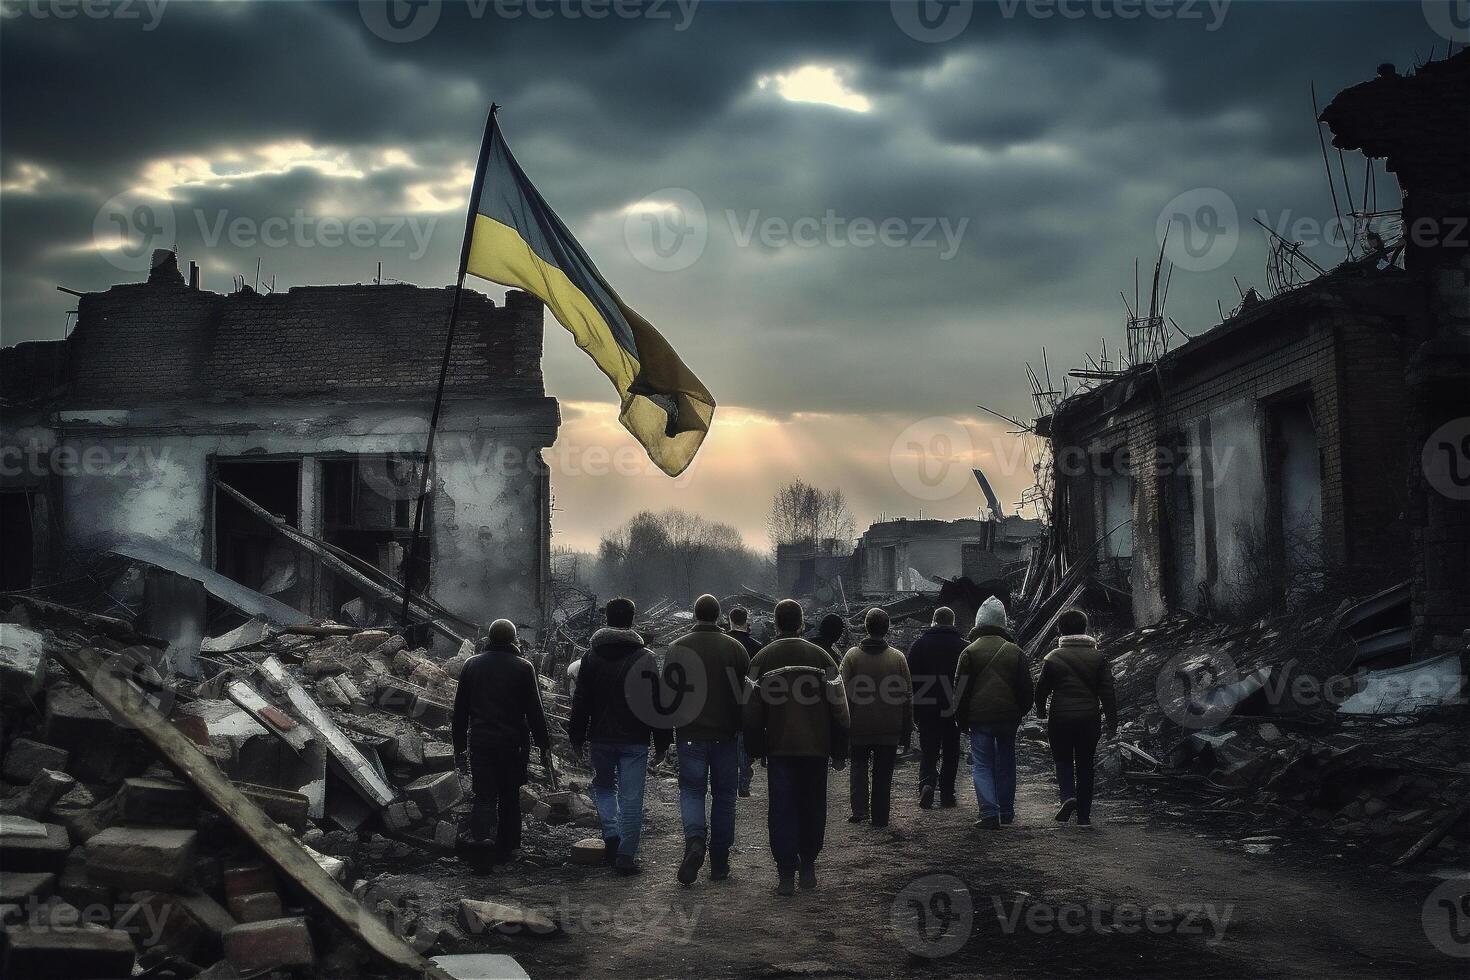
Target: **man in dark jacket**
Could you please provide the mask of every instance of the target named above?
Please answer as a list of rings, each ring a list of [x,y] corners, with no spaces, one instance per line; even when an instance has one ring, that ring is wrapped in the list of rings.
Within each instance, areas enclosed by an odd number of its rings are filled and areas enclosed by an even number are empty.
[[[736,606],[729,611],[729,634],[743,645],[749,657],[753,659],[760,650],[763,645],[753,637],[750,628],[748,611],[744,607]],[[738,737],[740,764],[738,796],[742,798],[749,798],[753,776],[753,761],[745,746],[743,731]]]
[[[978,610],[971,642],[961,654],[956,671],[955,715],[969,731],[974,785],[981,816],[976,825],[982,829],[993,830],[1013,822],[1016,787],[1016,737],[1021,720],[1030,709],[1034,685],[1024,652],[1015,644],[1007,626],[1007,613],[1001,600],[991,596]]]
[[[1117,709],[1114,682],[1107,656],[1099,650],[1095,639],[1088,634],[1088,619],[1085,612],[1076,608],[1063,611],[1058,618],[1059,644],[1043,659],[1041,675],[1035,690],[1035,706],[1039,718],[1048,718],[1048,737],[1055,762],[1061,805],[1054,819],[1065,823],[1075,811],[1080,826],[1090,826],[1096,750],[1105,724],[1109,738],[1117,732]]]
[[[741,729],[744,687],[751,660],[742,644],[718,628],[720,605],[713,595],[701,595],[693,605],[695,623],[691,632],[675,640],[666,651],[664,667],[667,689],[683,701],[674,708],[679,774],[680,808],[685,838],[685,852],[677,878],[684,886],[694,883],[708,849],[712,880],[723,880],[729,877],[729,852],[734,840],[739,760],[737,737]],[[712,795],[708,822],[706,818],[706,795]]]
[[[826,819],[828,762],[838,771],[845,766],[850,719],[843,686],[829,654],[801,637],[803,614],[800,604],[787,598],[774,608],[778,637],[760,651],[751,663],[750,676],[755,688],[747,697],[744,712],[744,737],[753,756],[768,760],[768,826],[771,849],[778,868],[778,895],[793,895],[799,870],[801,888],[816,887],[815,861],[823,843]]]
[[[956,806],[956,782],[959,760],[960,729],[952,711],[952,697],[955,673],[960,654],[968,642],[955,624],[955,614],[949,607],[939,607],[933,614],[932,625],[917,637],[909,649],[908,660],[914,691],[914,716],[919,732],[921,759],[919,778],[920,804],[925,810],[931,807],[937,790],[942,807]]]
[[[842,640],[847,631],[847,623],[842,617],[834,613],[828,613],[822,620],[819,626],[808,638],[810,642],[822,648],[832,660],[834,672],[846,653]]]
[[[461,761],[468,750],[474,800],[471,816],[471,837],[480,842],[495,837],[490,864],[506,861],[521,842],[520,788],[525,782],[531,740],[541,749],[542,763],[550,771],[550,742],[536,673],[531,663],[520,656],[515,624],[501,618],[490,625],[484,651],[466,661],[458,682],[452,722],[452,739],[456,759]]]
[[[590,650],[583,656],[569,723],[569,739],[579,757],[590,740],[593,775],[591,790],[602,824],[606,852],[618,873],[631,876],[641,870],[636,858],[643,820],[643,802],[650,738],[656,747],[655,766],[662,764],[673,736],[658,708],[661,680],[656,660],[633,625],[637,609],[631,599],[619,598],[608,601],[605,610],[606,626],[593,633]]]

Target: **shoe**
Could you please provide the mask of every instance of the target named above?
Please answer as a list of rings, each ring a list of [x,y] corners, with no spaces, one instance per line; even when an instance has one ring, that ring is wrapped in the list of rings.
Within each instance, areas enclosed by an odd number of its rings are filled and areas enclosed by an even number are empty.
[[[921,788],[919,804],[921,808],[926,810],[931,808],[933,804],[935,793],[933,785],[926,785]]]
[[[886,819],[882,820],[872,820],[872,827],[878,829],[883,829],[889,827],[889,821]]]
[[[1003,814],[1000,819],[1002,825],[1012,825],[1015,821],[1015,815],[1011,814],[1007,815]]]
[[[730,878],[729,850],[710,850],[710,881],[722,881]]]
[[[696,837],[686,841],[685,853],[677,874],[678,881],[684,885],[692,885],[698,877],[698,873],[704,862],[706,851],[705,839]]]
[[[868,819],[866,815],[860,814],[854,814],[847,818],[847,822],[855,824],[864,822]]]
[[[998,830],[1001,826],[1000,816],[995,816],[985,817],[976,821],[974,825],[976,828],[984,830]]]
[[[1085,827],[1091,827],[1092,823],[1090,816],[1084,817],[1079,815],[1077,822],[1078,826]]]
[[[814,863],[805,863],[800,866],[799,879],[799,886],[805,890],[813,889],[817,887],[817,881]]]
[[[623,876],[633,876],[641,873],[641,867],[636,858],[630,855],[619,854],[616,858],[614,864],[614,868],[616,873]]]
[[[1078,804],[1075,799],[1069,798],[1061,804],[1054,817],[1055,821],[1064,823],[1070,820]]]
[[[618,851],[620,844],[620,838],[604,838],[604,844],[605,848],[604,861],[608,866],[613,866],[616,860]]]
[[[943,808],[953,808],[958,805],[956,796],[941,796],[940,806]]]
[[[778,879],[777,894],[781,896],[793,896],[795,893],[795,878],[796,874],[794,870],[786,869],[782,870],[778,870]]]

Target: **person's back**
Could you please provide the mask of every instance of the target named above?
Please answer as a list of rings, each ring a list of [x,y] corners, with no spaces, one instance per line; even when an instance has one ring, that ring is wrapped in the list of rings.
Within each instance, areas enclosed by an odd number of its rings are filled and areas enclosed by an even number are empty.
[[[1116,715],[1114,684],[1107,656],[1099,649],[1096,639],[1086,634],[1060,635],[1056,647],[1042,659],[1042,678],[1045,688],[1037,692],[1038,700],[1044,703],[1049,695],[1050,702],[1046,710],[1051,718],[1084,719],[1098,719],[1105,715],[1112,717]]]
[[[1114,683],[1109,663],[1088,631],[1088,618],[1081,609],[1067,609],[1058,616],[1059,643],[1045,656],[1035,692],[1035,708],[1039,717],[1048,719],[1048,739],[1054,758],[1061,804],[1054,819],[1066,823],[1075,811],[1079,825],[1090,825],[1096,753],[1105,720],[1109,736],[1116,731],[1117,716]]]
[[[914,712],[917,717],[941,716],[949,712],[952,704],[953,684],[959,657],[968,644],[966,637],[953,623],[936,623],[925,629],[911,645],[907,659],[914,690]]]
[[[611,599],[605,609],[607,625],[595,632],[579,673],[567,734],[574,750],[581,755],[590,741],[593,776],[591,788],[601,821],[607,857],[619,873],[631,875],[640,871],[636,856],[642,830],[644,786],[648,768],[648,745],[651,737],[656,749],[655,766],[662,762],[673,736],[655,709],[654,698],[659,682],[657,662],[633,624],[637,608],[629,598]]]
[[[875,607],[864,616],[867,635],[844,655],[840,668],[850,715],[851,767],[849,771],[852,823],[870,819],[874,827],[885,827],[889,822],[893,770],[898,746],[910,744],[912,724],[912,690],[907,659],[886,641],[890,623],[887,613]]]
[[[801,638],[802,612],[799,604],[787,598],[776,605],[775,616],[778,638],[761,650],[750,665],[752,688],[744,709],[744,739],[751,756],[768,759],[768,820],[771,848],[779,873],[778,894],[793,895],[799,869],[802,888],[816,887],[815,860],[823,844],[826,814],[827,768],[829,759],[838,768],[845,764],[848,708],[836,667],[825,650]]]
[[[955,715],[970,734],[973,780],[980,813],[979,827],[992,831],[1015,820],[1016,759],[1015,746],[1018,726],[1031,705],[1032,679],[1023,651],[1013,642],[1003,601],[993,596],[983,602],[977,614],[971,642],[960,655],[955,678]]]
[[[714,622],[697,622],[691,631],[673,641],[665,653],[663,672],[671,687],[688,685],[694,688],[686,695],[698,708],[687,721],[678,724],[676,734],[680,741],[721,741],[734,738],[740,732],[744,682],[749,672],[751,659],[744,646],[737,638],[724,633]]]

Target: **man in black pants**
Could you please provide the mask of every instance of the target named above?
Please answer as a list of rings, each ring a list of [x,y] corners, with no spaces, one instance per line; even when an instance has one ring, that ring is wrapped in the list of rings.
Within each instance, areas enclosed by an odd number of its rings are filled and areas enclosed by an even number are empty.
[[[1109,738],[1117,732],[1117,713],[1114,682],[1107,659],[1088,632],[1087,614],[1079,609],[1067,609],[1058,617],[1059,646],[1045,656],[1035,692],[1036,711],[1039,718],[1047,718],[1047,700],[1051,700],[1048,736],[1055,763],[1061,805],[1054,818],[1059,822],[1067,822],[1075,812],[1079,826],[1090,826],[1096,750],[1105,724]]]
[[[955,625],[955,614],[949,607],[939,607],[934,612],[931,626],[915,639],[907,655],[913,686],[913,714],[918,727],[921,753],[919,776],[920,807],[930,809],[937,791],[942,807],[956,806],[956,781],[959,762],[960,727],[952,712],[954,681],[958,660],[968,641]]]
[[[550,742],[535,668],[520,655],[515,624],[501,618],[490,625],[484,651],[466,662],[458,683],[452,725],[452,736],[457,765],[462,769],[467,748],[474,796],[469,835],[478,843],[494,837],[488,864],[505,863],[520,844],[522,829],[519,790],[526,781],[530,741],[539,746],[543,765],[551,771]]]

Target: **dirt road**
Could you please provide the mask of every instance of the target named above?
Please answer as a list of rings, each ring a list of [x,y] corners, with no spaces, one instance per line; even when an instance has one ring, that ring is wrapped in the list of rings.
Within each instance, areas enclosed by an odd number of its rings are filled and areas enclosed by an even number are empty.
[[[681,887],[673,878],[682,847],[674,779],[650,779],[641,877],[621,878],[602,868],[530,868],[519,864],[486,879],[451,868],[434,885],[448,894],[516,901],[551,911],[565,930],[558,937],[492,936],[490,950],[514,954],[533,977],[991,976],[1170,977],[1468,976],[1470,959],[1456,959],[1433,946],[1420,916],[1437,881],[1424,869],[1409,875],[1369,866],[1318,841],[1256,855],[1206,829],[1158,826],[1135,801],[1098,801],[1092,830],[1052,822],[1053,792],[1038,746],[1025,744],[1016,824],[994,833],[974,830],[975,802],[962,773],[960,808],[921,811],[914,800],[915,764],[899,766],[893,823],[886,831],[847,823],[847,773],[830,774],[828,831],[816,890],[783,899],[774,894],[774,872],[766,841],[764,780],[758,768],[753,798],[740,801],[732,879]],[[1441,927],[1441,938],[1461,935]]]

